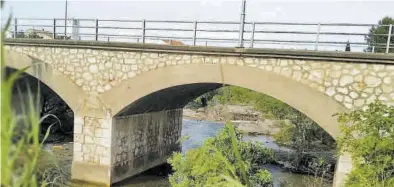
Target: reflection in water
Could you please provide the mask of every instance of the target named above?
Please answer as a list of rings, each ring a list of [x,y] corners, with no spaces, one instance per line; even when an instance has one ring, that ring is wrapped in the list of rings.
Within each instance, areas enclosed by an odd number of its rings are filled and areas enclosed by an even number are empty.
[[[182,147],[182,151],[184,154],[187,150],[195,148],[201,145],[203,141],[207,138],[215,136],[218,131],[224,127],[223,123],[213,122],[188,120],[184,119],[183,122],[182,132],[182,136],[186,136],[189,138],[183,142]],[[274,186],[279,187],[281,182],[286,181],[288,185],[286,187],[319,186],[319,187],[332,186],[326,182],[321,184],[321,181],[316,181],[313,177],[306,175],[290,173],[284,170],[277,166],[273,165],[265,165],[266,169],[272,173],[274,181]],[[147,176],[138,176],[133,178],[126,180],[114,186],[133,187],[170,187],[167,177]],[[258,141],[264,143],[265,147],[276,149],[285,149],[287,148],[280,147],[273,142],[273,138],[268,136],[245,136],[243,140],[252,141]]]

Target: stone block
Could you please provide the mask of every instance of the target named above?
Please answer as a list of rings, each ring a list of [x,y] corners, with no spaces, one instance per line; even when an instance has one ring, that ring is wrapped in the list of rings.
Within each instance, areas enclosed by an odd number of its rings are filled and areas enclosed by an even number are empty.
[[[82,133],[83,125],[79,123],[74,123],[74,134],[81,134]]]
[[[100,156],[100,164],[103,165],[111,165],[111,161],[109,156]]]
[[[371,76],[366,76],[364,79],[364,83],[369,87],[376,87],[380,85],[382,81],[379,77]]]
[[[353,83],[354,79],[351,75],[345,75],[341,76],[341,77],[339,81],[340,86],[342,86],[342,87],[347,85]]]
[[[100,137],[96,138],[97,142],[96,141],[97,145],[99,145],[105,147],[111,147],[110,140],[110,138],[106,137]]]
[[[83,130],[84,135],[90,136],[94,136],[94,127],[92,126],[85,126],[84,125]]]
[[[73,149],[74,153],[77,152],[82,152],[82,144],[80,143],[74,142]]]
[[[89,153],[94,153],[95,151],[95,145],[93,144],[83,144],[82,147],[82,151],[85,155]]]
[[[95,139],[94,136],[90,136],[86,135],[84,137],[84,143],[91,144],[95,143]]]
[[[84,143],[84,135],[82,134],[78,134],[74,133],[74,142],[80,143]]]
[[[83,153],[82,152],[78,152],[74,151],[73,154],[73,161],[80,162],[84,161],[83,160]]]

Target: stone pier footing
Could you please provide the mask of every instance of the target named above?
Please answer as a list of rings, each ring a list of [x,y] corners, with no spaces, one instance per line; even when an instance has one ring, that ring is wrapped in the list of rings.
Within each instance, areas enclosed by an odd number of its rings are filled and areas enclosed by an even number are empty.
[[[352,168],[352,161],[351,157],[348,153],[344,153],[346,154],[341,155],[338,159],[334,176],[333,185],[333,187],[344,187],[347,175],[351,172]]]

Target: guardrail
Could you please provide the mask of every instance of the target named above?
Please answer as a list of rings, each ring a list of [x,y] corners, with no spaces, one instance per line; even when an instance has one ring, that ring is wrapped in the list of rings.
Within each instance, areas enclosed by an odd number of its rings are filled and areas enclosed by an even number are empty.
[[[347,46],[352,47],[351,51],[377,52],[394,53],[394,42],[393,25],[359,24],[337,23],[288,23],[266,22],[245,22],[242,29],[240,22],[230,21],[180,21],[158,20],[142,20],[68,19],[70,20],[61,19],[15,18],[12,22],[8,37],[17,38],[35,38],[73,40],[82,40],[136,42],[141,43],[164,43],[174,45],[194,45],[238,47],[263,48],[285,48],[328,51],[333,50],[344,51]],[[370,27],[382,27],[387,30],[387,34],[369,34]],[[373,37],[373,40],[366,40],[366,37]],[[239,37],[242,33],[243,38]]]

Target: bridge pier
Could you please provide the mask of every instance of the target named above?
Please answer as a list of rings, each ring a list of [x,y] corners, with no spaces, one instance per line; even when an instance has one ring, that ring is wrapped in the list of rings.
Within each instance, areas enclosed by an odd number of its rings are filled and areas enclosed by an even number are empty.
[[[72,175],[73,180],[91,183],[103,184],[108,187],[111,183],[111,137],[112,119],[110,115],[99,117],[79,116],[74,114],[74,148],[73,152]]]
[[[333,187],[343,187],[345,183],[347,175],[351,172],[352,168],[352,161],[351,156],[347,153],[346,153],[338,157],[335,171],[333,183]]]
[[[92,183],[99,183],[107,186],[133,176],[154,167],[165,163],[173,151],[180,151],[180,146],[177,140],[181,137],[182,117],[182,109],[175,109],[162,111],[131,115],[98,118],[84,117],[75,117],[74,132],[74,156],[72,168],[72,179],[74,180]]]
[[[173,110],[170,110],[132,115],[114,117],[113,123],[112,138],[113,145],[111,150],[112,162],[111,172],[112,176],[112,183],[118,182],[154,167],[165,163],[173,151],[180,151],[180,147],[178,140],[181,135],[182,121],[182,109],[177,109]]]

